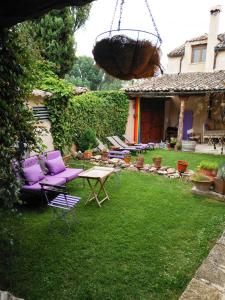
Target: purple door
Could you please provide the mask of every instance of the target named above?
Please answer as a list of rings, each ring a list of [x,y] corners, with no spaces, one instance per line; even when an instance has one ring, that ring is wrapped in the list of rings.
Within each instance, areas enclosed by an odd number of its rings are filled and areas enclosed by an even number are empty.
[[[193,111],[189,110],[184,112],[184,117],[183,132],[183,139],[186,140],[188,139],[187,132],[187,130],[191,129],[193,124]]]

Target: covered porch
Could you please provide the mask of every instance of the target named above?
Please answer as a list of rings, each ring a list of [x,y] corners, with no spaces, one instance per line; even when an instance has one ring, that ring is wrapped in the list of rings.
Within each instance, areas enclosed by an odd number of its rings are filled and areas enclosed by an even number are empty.
[[[171,137],[175,137],[178,142],[189,139],[189,129],[192,129],[192,134],[199,137],[199,143],[205,143],[211,145],[215,143],[222,145],[225,134],[225,71],[210,73],[189,73],[176,75],[172,74],[167,74],[160,77],[152,78],[132,87],[125,89],[130,98],[129,114],[126,131],[127,135],[136,142],[150,142],[170,141]]]

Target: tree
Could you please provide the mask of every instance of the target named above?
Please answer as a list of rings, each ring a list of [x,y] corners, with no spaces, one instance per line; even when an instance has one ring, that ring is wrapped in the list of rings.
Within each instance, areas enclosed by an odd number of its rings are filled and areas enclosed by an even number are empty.
[[[71,7],[74,18],[74,22],[73,31],[74,33],[84,25],[87,20],[89,16],[92,5],[93,4],[90,4],[85,6],[79,7]]]
[[[113,90],[120,89],[122,86],[122,81],[114,78],[106,74],[103,70],[96,66],[94,59],[90,57],[85,56],[81,56],[76,59],[76,60],[74,65],[71,71],[68,75],[66,75],[65,79],[70,82],[77,86],[80,86],[87,87],[91,90],[106,90],[115,89]]]
[[[15,164],[12,163],[14,159],[21,161],[25,153],[34,150],[38,149],[37,128],[35,125],[35,120],[25,101],[29,96],[36,81],[36,77],[34,63],[35,58],[29,38],[23,25],[18,25],[8,30],[0,30],[0,113],[1,117],[0,122],[0,159],[1,163],[0,170],[0,206],[4,204],[10,206],[17,200],[20,184],[18,180],[15,176]]]
[[[55,64],[55,72],[58,76],[62,78],[67,73],[71,70],[75,60],[74,39],[74,31],[81,27],[85,22],[88,18],[91,6],[88,5],[83,7],[77,8],[66,8],[62,10],[53,10],[48,14],[43,17],[38,21],[33,22],[33,38],[37,40],[39,46],[40,52],[43,58]]]

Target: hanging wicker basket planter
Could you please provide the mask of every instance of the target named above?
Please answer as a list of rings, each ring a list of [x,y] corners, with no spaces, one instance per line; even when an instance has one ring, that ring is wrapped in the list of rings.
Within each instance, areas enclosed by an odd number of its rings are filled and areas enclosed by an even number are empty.
[[[118,34],[111,37],[106,37],[96,42],[93,51],[93,55],[96,63],[108,73],[114,77],[124,80],[136,79],[143,78],[151,77],[155,75],[159,70],[160,66],[160,51],[154,43],[148,40],[144,40],[134,39],[127,36],[123,34]],[[136,31],[139,36],[140,31],[136,30],[131,31]]]
[[[160,64],[160,46],[162,41],[159,34],[147,0],[144,0],[145,3],[154,27],[155,34],[146,31],[134,29],[121,29],[121,19],[125,0],[117,0],[114,12],[114,14],[110,30],[103,33],[97,36],[95,45],[92,52],[97,65],[106,71],[109,75],[124,80],[145,78],[154,76],[161,69]],[[113,25],[119,1],[120,3],[120,12],[118,24],[118,28],[116,30],[112,30]]]

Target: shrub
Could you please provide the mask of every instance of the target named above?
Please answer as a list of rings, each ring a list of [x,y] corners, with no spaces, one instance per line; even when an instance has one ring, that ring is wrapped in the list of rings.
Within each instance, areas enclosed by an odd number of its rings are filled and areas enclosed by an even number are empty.
[[[191,178],[191,180],[196,181],[203,182],[207,182],[211,181],[211,178],[208,176],[203,175],[198,173],[194,174]]]
[[[171,137],[170,140],[170,144],[176,145],[175,144],[177,143],[177,139],[175,137]]]
[[[177,150],[181,150],[182,148],[182,144],[178,142],[177,141],[176,146]]]
[[[198,169],[202,169],[213,170],[217,170],[218,168],[218,164],[213,162],[203,161],[202,160],[198,166]]]
[[[94,148],[97,146],[96,135],[95,131],[90,128],[89,128],[84,131],[85,132],[81,136],[78,142],[78,149],[82,151],[83,153],[86,150]]]

